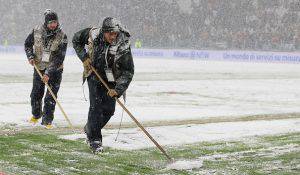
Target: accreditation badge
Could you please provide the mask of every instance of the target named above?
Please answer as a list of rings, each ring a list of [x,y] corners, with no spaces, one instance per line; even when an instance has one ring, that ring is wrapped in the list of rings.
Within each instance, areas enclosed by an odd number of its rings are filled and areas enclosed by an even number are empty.
[[[42,62],[49,62],[50,60],[50,52],[48,51],[44,51],[42,55]]]
[[[105,71],[108,82],[115,82],[115,80],[113,74],[112,69],[108,68],[106,68]]]

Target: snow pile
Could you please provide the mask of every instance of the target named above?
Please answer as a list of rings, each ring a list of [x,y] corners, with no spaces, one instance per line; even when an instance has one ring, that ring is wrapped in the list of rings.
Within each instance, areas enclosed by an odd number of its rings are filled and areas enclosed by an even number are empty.
[[[200,168],[203,166],[203,161],[201,160],[180,160],[175,162],[174,162],[166,166],[168,167],[165,167],[169,170],[188,170]]]
[[[250,136],[269,135],[293,132],[300,132],[300,119],[286,119],[282,120],[259,121],[237,122],[214,123],[204,124],[182,125],[170,126],[150,127],[145,129],[162,145],[176,145],[189,144],[206,141],[232,140]],[[103,142],[104,146],[124,150],[133,150],[146,148],[150,148],[155,146],[145,135],[139,128],[129,128],[127,129],[122,129],[117,141],[115,141],[117,130],[106,129],[102,132],[103,136]],[[67,135],[60,136],[60,138],[69,140],[84,139],[86,138],[85,134],[73,134]]]

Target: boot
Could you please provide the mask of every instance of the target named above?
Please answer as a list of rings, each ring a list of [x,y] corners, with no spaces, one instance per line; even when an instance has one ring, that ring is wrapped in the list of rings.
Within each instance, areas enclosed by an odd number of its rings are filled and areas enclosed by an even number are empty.
[[[101,141],[89,141],[89,145],[92,152],[94,154],[102,153],[103,152],[103,148],[102,143]]]

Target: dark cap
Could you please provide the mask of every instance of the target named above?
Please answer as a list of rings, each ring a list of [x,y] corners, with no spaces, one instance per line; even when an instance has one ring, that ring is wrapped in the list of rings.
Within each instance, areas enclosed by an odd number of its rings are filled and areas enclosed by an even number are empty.
[[[58,21],[58,17],[57,13],[49,9],[48,9],[44,12],[45,20],[46,25],[47,24],[52,21]]]
[[[106,17],[103,21],[102,26],[102,31],[105,32],[119,32],[120,30],[119,25],[119,21],[118,21],[114,18],[110,17]]]

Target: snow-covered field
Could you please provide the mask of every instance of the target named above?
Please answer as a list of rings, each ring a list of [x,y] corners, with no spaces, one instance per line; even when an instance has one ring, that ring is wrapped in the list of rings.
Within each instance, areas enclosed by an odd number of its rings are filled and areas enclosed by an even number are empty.
[[[127,106],[141,123],[161,122],[160,126],[149,127],[147,129],[152,136],[163,146],[169,147],[206,141],[208,142],[240,139],[262,135],[271,135],[300,132],[300,118],[284,119],[285,113],[300,113],[300,64],[283,64],[236,62],[205,61],[174,59],[163,59],[135,58],[135,76],[127,94]],[[15,124],[17,128],[32,127],[27,121],[30,117],[30,96],[33,69],[26,61],[25,55],[0,55],[0,125]],[[68,56],[65,61],[65,66],[61,88],[59,92],[59,100],[74,125],[81,127],[86,123],[89,102],[84,100],[83,89],[88,99],[88,89],[86,84],[83,88],[81,79],[82,66],[80,60],[74,56]],[[117,129],[108,129],[103,132],[104,136],[103,142],[105,147],[111,147],[117,149],[128,150],[155,147],[139,128],[127,128],[121,130],[117,141],[115,141]],[[191,160],[180,160],[167,166],[166,169],[177,169],[182,170],[202,167],[205,158],[201,157]],[[161,126],[171,121],[186,120],[198,120],[214,118],[230,118],[231,122],[196,124],[187,124],[183,122],[179,125],[169,126]],[[235,117],[248,116],[261,114],[282,114],[282,118],[277,120],[241,121],[231,121]],[[57,127],[68,126],[59,109],[56,108],[54,124]],[[109,123],[118,125],[122,111],[118,105],[114,116]],[[60,135],[61,139],[75,140],[86,136],[77,133],[70,135]],[[123,122],[132,122],[130,118],[125,114]],[[296,147],[295,152],[300,149]]]
[[[300,112],[300,64],[277,64],[265,63],[231,62],[202,61],[190,60],[135,58],[135,65],[136,71],[134,79],[128,91],[127,106],[139,121],[177,120],[196,119],[223,116],[240,116],[258,114],[270,114]],[[31,116],[29,99],[32,83],[32,75],[33,69],[26,61],[25,55],[21,54],[17,55],[2,55],[0,57],[0,91],[1,95],[0,104],[0,114],[1,122],[9,122],[16,123],[20,125],[26,125],[26,121]],[[84,100],[81,79],[82,66],[78,58],[74,56],[68,56],[65,61],[65,67],[62,84],[59,94],[59,100],[73,123],[76,125],[82,126],[86,121],[89,102]],[[66,121],[57,107],[54,123],[58,125],[66,125]],[[110,123],[116,123],[120,122],[121,110],[118,106],[115,114]],[[88,99],[88,89],[86,83],[84,87],[86,96]],[[132,122],[129,117],[125,115],[124,122]]]

